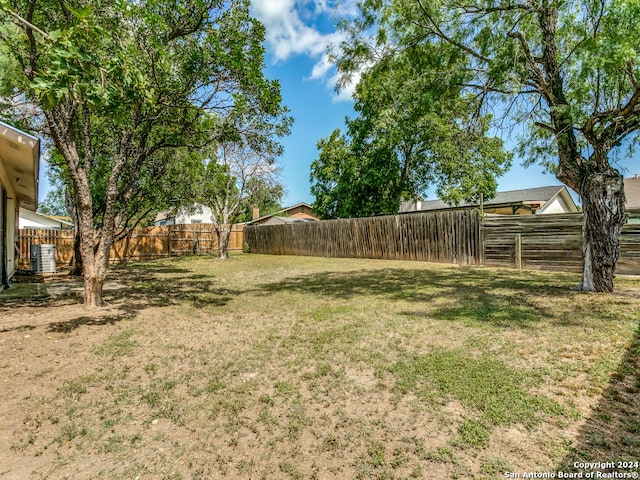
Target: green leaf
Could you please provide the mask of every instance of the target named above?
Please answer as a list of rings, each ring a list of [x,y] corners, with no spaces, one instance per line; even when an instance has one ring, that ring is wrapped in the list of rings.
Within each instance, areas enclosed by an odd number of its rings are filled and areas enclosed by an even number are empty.
[[[68,4],[65,4],[66,8],[77,18],[83,20],[88,18],[93,14],[93,10],[91,7],[87,6],[88,7],[75,8]]]

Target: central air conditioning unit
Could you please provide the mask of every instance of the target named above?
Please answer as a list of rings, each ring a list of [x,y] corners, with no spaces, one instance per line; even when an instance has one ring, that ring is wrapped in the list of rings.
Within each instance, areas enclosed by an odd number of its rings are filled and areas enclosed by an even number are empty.
[[[56,273],[55,250],[55,244],[44,244],[42,245],[30,245],[30,270],[34,273]]]

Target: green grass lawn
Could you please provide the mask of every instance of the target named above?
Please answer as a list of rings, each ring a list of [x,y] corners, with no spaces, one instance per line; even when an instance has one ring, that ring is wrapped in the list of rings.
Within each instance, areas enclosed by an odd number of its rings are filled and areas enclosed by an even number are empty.
[[[2,403],[19,402],[21,419],[10,429],[0,415],[0,432],[10,436],[10,452],[0,451],[0,475],[26,468],[31,478],[180,479],[244,478],[297,479],[505,478],[505,472],[575,471],[574,461],[606,462],[640,460],[640,371],[640,280],[617,279],[615,294],[584,294],[571,290],[580,278],[572,274],[445,266],[415,262],[240,255],[224,263],[208,257],[187,257],[116,267],[110,276],[127,288],[106,294],[111,308],[99,314],[88,313],[68,300],[13,308],[15,328],[0,330],[0,346],[8,347],[0,372],[10,375],[21,361],[28,364],[21,380],[33,386],[27,393],[16,384],[0,397]],[[56,312],[55,321],[37,320]],[[11,467],[1,467],[5,452]]]

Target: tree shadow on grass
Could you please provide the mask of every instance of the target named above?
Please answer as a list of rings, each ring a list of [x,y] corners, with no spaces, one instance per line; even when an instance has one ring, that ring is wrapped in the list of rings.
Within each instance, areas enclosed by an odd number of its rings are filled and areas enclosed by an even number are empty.
[[[34,325],[29,318],[21,318],[7,325],[0,325],[0,333],[14,331],[33,329],[44,325],[48,332],[67,333],[83,326],[97,326],[114,324],[125,319],[135,317],[139,312],[152,307],[163,307],[175,305],[188,305],[195,308],[222,307],[241,293],[232,289],[220,287],[219,281],[213,276],[198,274],[192,275],[189,269],[146,263],[112,267],[108,280],[103,291],[103,298],[106,305],[105,309],[82,315],[72,319]],[[76,280],[66,279],[63,288],[57,288],[58,294],[35,298],[23,298],[0,305],[0,312],[17,313],[20,307],[26,307],[39,309],[80,306],[83,297],[82,278]]]
[[[105,296],[106,301],[127,303],[131,308],[138,306],[142,308],[151,307],[162,307],[187,303],[197,308],[203,308],[209,306],[221,307],[225,305],[241,292],[221,286],[217,277],[200,274],[193,275],[191,271],[183,269],[164,269],[152,268],[126,272],[120,277],[120,281],[126,284],[126,288],[120,290],[108,292]],[[171,274],[167,277],[158,274]]]
[[[20,325],[5,326],[1,328],[0,329],[0,334],[2,333],[6,333],[16,331],[24,331],[33,330],[37,328],[37,326],[35,325],[26,325],[18,324]]]
[[[32,317],[23,318],[24,316],[12,321],[11,323],[0,326],[0,334],[5,333],[34,330],[40,327],[45,327],[48,333],[68,333],[82,326],[90,326],[113,325],[120,321],[133,317],[135,314],[134,310],[130,310],[118,308],[115,312],[111,309],[103,311],[99,310],[95,311],[93,315],[83,315],[79,317],[66,320],[45,322],[37,322],[33,323]],[[48,308],[54,308],[56,305],[49,303]]]
[[[581,295],[571,290],[576,281],[575,275],[568,274],[540,275],[533,276],[518,272],[488,272],[480,268],[458,269],[411,270],[390,268],[381,270],[369,270],[342,272],[325,272],[289,278],[277,283],[261,285],[261,290],[268,294],[288,291],[307,294],[313,297],[325,296],[343,300],[374,296],[385,298],[391,301],[404,301],[417,304],[416,308],[401,312],[409,316],[426,317],[444,320],[455,320],[466,319],[503,326],[514,326],[525,327],[543,319],[558,317],[553,304],[558,299],[566,299],[568,295]],[[558,318],[558,322],[566,324],[570,320]]]
[[[128,318],[131,318],[131,315],[125,312],[107,315],[102,315],[95,317],[84,316],[65,321],[53,322],[47,325],[47,333],[68,333],[82,326],[93,326],[114,325],[119,322]]]
[[[125,263],[113,265],[110,270],[111,276],[115,273],[136,275],[141,274],[146,277],[150,274],[156,275],[161,274],[182,274],[190,272],[190,270],[169,265],[146,262],[138,262],[136,263]]]
[[[640,462],[640,404],[638,397],[640,390],[640,323],[631,344],[618,368],[611,378],[591,416],[582,427],[577,440],[572,447],[570,452],[559,464],[556,470],[568,472],[600,470],[606,472],[640,472],[640,468],[618,468],[617,461]],[[603,462],[614,462],[614,468],[592,469],[576,468],[576,462],[590,463]]]

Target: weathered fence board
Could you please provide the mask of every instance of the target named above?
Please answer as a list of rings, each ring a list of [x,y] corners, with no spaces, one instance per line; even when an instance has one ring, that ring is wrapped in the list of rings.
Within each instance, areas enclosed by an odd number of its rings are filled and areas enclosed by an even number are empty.
[[[488,266],[508,266],[513,267],[517,264],[516,251],[516,236],[521,235],[521,268],[555,270],[582,272],[582,238],[583,214],[555,214],[553,215],[508,216],[502,215],[486,215],[482,223],[482,239],[484,246],[484,264]],[[617,264],[616,273],[623,274],[640,274],[640,225],[632,224],[623,227],[620,239],[620,258]]]
[[[616,273],[625,274],[640,274],[640,224],[630,224],[624,226],[620,238],[620,258],[616,266]]]
[[[68,264],[73,254],[73,233],[65,230],[39,229],[20,229],[18,232],[18,241],[16,246],[18,251],[18,268],[26,269],[30,269],[30,245],[51,244],[55,245],[56,265],[63,265]]]
[[[425,212],[388,216],[351,219],[346,219],[264,226],[249,226],[245,228],[244,237],[251,251],[257,253],[354,258],[404,259],[457,264],[479,264],[479,215],[472,210],[445,212]]]
[[[558,270],[580,272],[582,268],[582,215],[570,214],[558,215],[486,215],[482,223],[482,237],[485,248],[484,255],[484,265],[491,266],[514,267],[519,265],[524,269]],[[520,251],[515,248],[518,238],[520,242]]]
[[[173,256],[201,254],[216,254],[218,247],[218,241],[211,224],[191,224],[150,227],[137,227],[126,236],[114,243],[110,253],[110,262],[114,263],[135,260],[146,260]],[[62,266],[70,264],[73,253],[73,230],[21,229],[18,236],[19,259],[18,268],[29,269],[30,244],[54,244],[56,248],[56,266]],[[241,251],[243,247],[243,225],[233,225],[229,243],[229,251]]]

